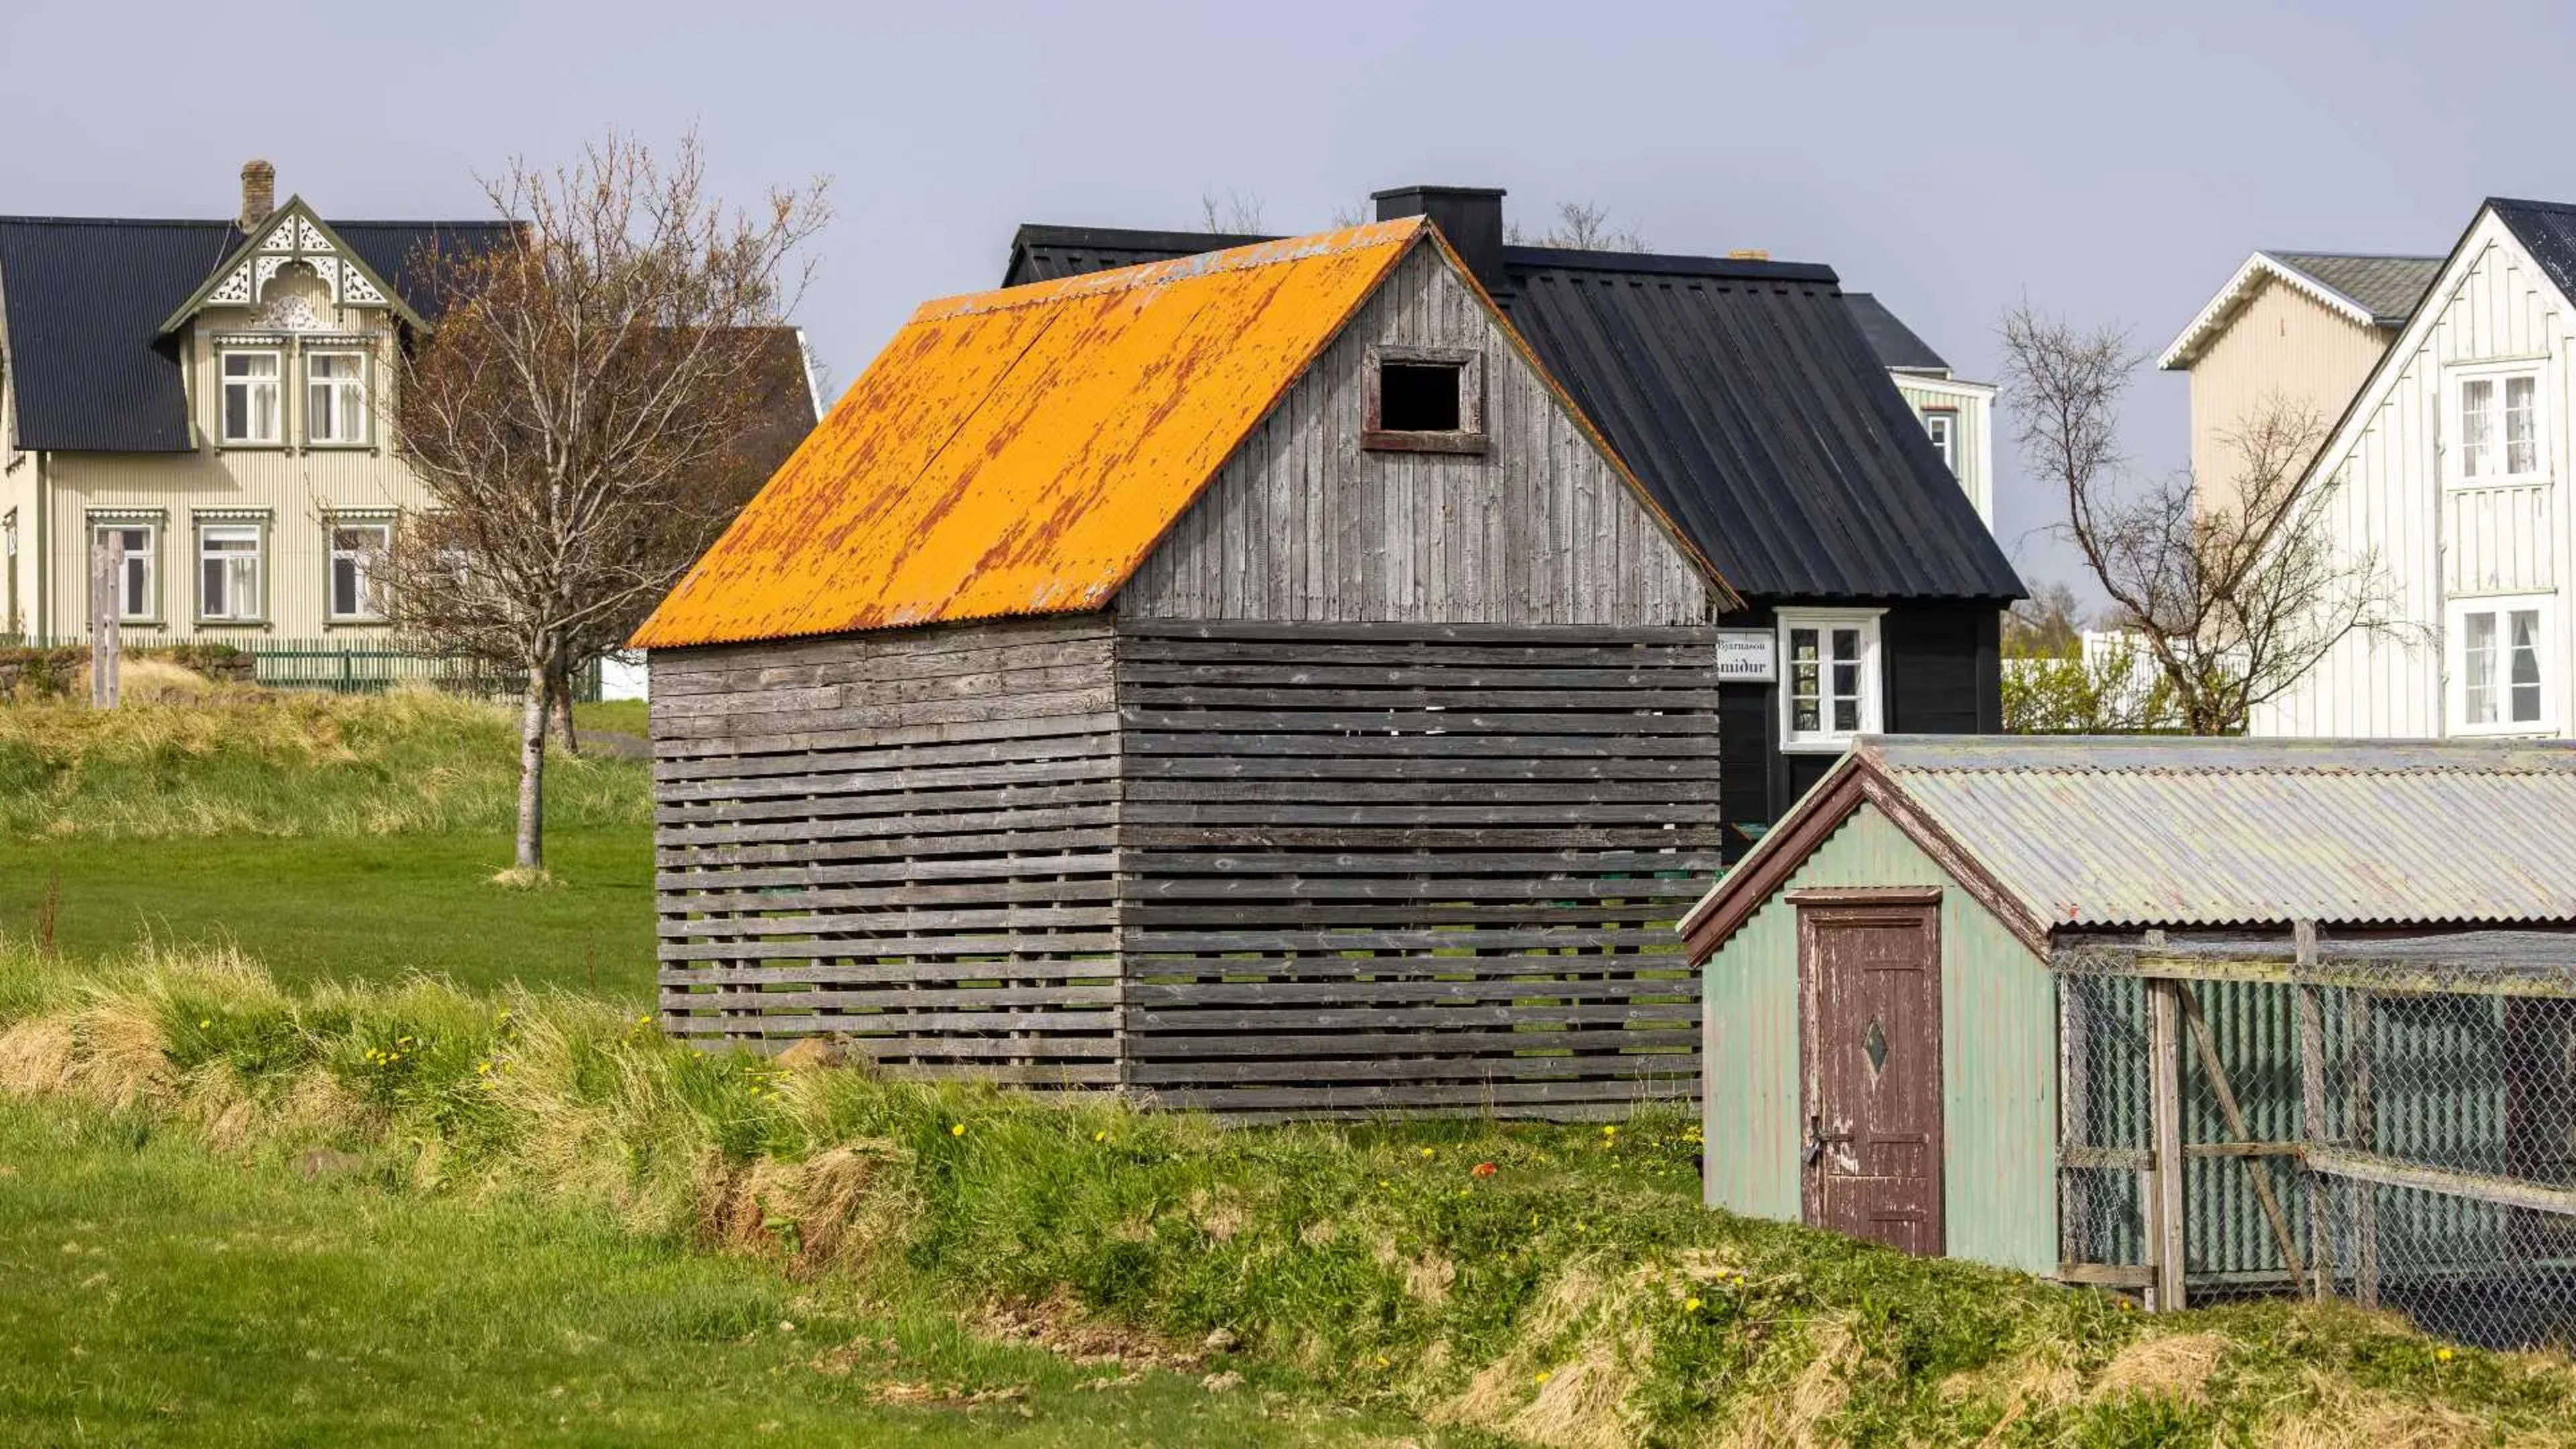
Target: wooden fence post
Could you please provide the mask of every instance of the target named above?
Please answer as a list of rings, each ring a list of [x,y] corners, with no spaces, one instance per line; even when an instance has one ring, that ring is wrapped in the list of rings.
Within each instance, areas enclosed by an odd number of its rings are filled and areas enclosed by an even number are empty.
[[[122,576],[125,564],[122,529],[111,527],[94,531],[90,578],[91,630],[91,702],[94,708],[109,709],[118,706],[121,653]]]
[[[2150,1134],[2153,1169],[2148,1218],[2154,1271],[2154,1311],[2178,1311],[2185,1306],[2184,1170],[2180,1070],[2180,1016],[2177,983],[2169,978],[2150,978],[2147,983],[2150,1024]]]
[[[2300,1045],[2302,1118],[2301,1135],[2308,1146],[2322,1145],[2326,1139],[2324,1033],[2321,989],[2304,978],[2295,985],[2295,1006]],[[2312,1170],[2304,1172],[2311,1273],[2309,1284],[2312,1297],[2321,1299],[2333,1293],[2334,1261],[2328,1180]],[[2298,921],[2293,926],[2297,973],[2303,977],[2317,966],[2317,935],[2314,921]]]
[[[2349,1147],[2360,1153],[2377,1152],[2374,1117],[2375,999],[2367,989],[2350,988],[2347,997],[2348,1094],[2346,1132]],[[2363,1308],[2377,1308],[2379,1292],[2379,1248],[2376,1225],[2376,1187],[2364,1181],[2347,1186],[2350,1192],[2354,1298]]]

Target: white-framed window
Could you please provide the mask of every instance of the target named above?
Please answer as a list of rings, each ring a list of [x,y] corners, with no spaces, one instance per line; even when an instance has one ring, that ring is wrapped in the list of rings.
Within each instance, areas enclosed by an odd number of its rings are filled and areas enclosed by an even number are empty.
[[[159,524],[148,520],[119,519],[92,522],[91,533],[94,548],[104,543],[113,534],[120,542],[124,553],[116,582],[121,622],[151,622],[159,619],[157,552]]]
[[[2449,374],[2449,477],[2454,484],[2479,485],[2543,479],[2551,474],[2543,377],[2539,364],[2523,363],[2459,369]]]
[[[2448,638],[2452,734],[2505,734],[2550,732],[2556,726],[2558,684],[2552,643],[2555,602],[2551,595],[2457,599],[2450,604]]]
[[[1782,714],[1782,749],[1792,751],[1839,751],[1855,736],[1882,730],[1882,673],[1879,649],[1879,610],[1812,610],[1781,613],[1778,623],[1780,668],[1778,687]]]
[[[263,566],[264,529],[257,522],[200,522],[197,526],[197,612],[200,620],[211,622],[255,621],[264,617]]]
[[[390,549],[392,525],[389,520],[333,520],[329,526],[329,556],[327,586],[327,613],[333,621],[370,622],[384,618],[375,578],[376,569]]]
[[[230,349],[220,352],[222,440],[233,445],[273,445],[283,441],[281,374],[282,354],[278,349]]]
[[[1928,436],[1945,464],[1955,476],[1958,470],[1956,437],[1958,420],[1958,413],[1954,408],[1925,409],[1920,416]]]
[[[307,388],[305,427],[307,444],[320,446],[349,446],[367,442],[366,354],[355,350],[316,350],[305,353]]]

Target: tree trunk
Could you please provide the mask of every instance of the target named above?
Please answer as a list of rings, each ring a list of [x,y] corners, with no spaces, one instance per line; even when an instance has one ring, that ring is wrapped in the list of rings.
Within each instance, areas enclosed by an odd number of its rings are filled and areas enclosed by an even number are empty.
[[[551,694],[551,672],[544,664],[530,665],[523,703],[520,758],[521,774],[517,822],[516,867],[531,871],[542,871],[542,795],[546,732]]]
[[[579,746],[575,721],[569,667],[559,666],[550,671],[555,705],[560,722],[560,747],[570,757],[579,757]]]

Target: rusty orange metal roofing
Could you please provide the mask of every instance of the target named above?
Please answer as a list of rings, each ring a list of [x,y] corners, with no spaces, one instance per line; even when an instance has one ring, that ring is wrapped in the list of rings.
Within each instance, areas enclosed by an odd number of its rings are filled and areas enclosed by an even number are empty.
[[[1425,243],[1447,250],[1434,227],[1414,217],[925,304],[631,639],[633,647],[683,647],[1013,615],[1086,611],[1104,606],[1256,426],[1406,254]],[[1551,377],[1552,389],[1685,555],[1700,565],[1721,608],[1739,602]],[[1486,307],[1527,363],[1547,374],[1489,298]]]
[[[799,636],[947,620],[1094,609],[1106,603],[1254,426],[1427,229],[1413,218],[1099,274],[925,304],[633,638],[639,648]]]

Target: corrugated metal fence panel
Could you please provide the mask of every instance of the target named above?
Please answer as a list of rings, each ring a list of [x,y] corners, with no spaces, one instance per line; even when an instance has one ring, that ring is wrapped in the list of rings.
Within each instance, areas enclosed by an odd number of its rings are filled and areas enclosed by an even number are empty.
[[[1786,887],[1942,886],[1945,1182],[1948,1255],[2043,1274],[2057,1269],[2056,1140],[2058,1101],[2055,982],[2043,965],[1873,806],[1864,805],[1808,859]],[[1800,1215],[1799,1047],[1796,908],[1776,893],[1710,960],[1708,977],[1709,1177],[1711,1203],[1759,1216],[1795,1219]]]

